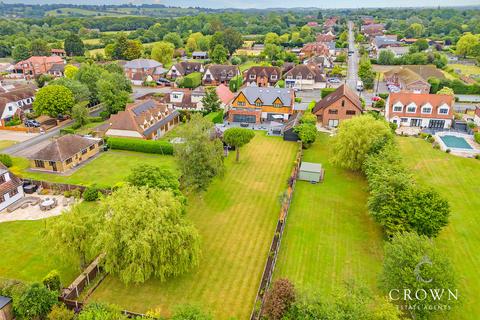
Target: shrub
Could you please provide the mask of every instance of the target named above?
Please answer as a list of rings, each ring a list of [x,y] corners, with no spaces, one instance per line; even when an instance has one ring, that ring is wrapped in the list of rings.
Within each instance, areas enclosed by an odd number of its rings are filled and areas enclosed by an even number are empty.
[[[68,128],[64,128],[60,130],[60,134],[62,135],[71,134],[75,134],[75,129],[71,127],[66,127]]]
[[[337,89],[333,88],[324,88],[322,89],[321,90],[321,97],[322,99],[329,95],[331,93],[335,91]]]
[[[108,140],[108,146],[113,149],[122,150],[134,151],[139,152],[160,154],[169,155],[173,155],[173,146],[170,142],[166,141],[142,140],[139,139],[123,138],[110,137]]]
[[[89,117],[89,121],[92,122],[102,122],[104,120],[103,117],[99,116],[96,117],[92,116],[93,117]]]
[[[74,318],[75,314],[73,310],[69,310],[63,305],[55,305],[50,312],[47,317],[47,320],[73,320]]]
[[[243,77],[240,75],[238,75],[234,77],[229,81],[229,87],[230,91],[235,92],[242,86],[243,82]]]
[[[49,313],[51,309],[57,302],[57,294],[49,290],[38,283],[34,283],[28,287],[18,299],[14,300],[14,308],[19,319],[42,319]]]
[[[265,299],[263,313],[266,318],[270,320],[278,320],[282,319],[284,315],[295,300],[295,289],[292,283],[287,279],[279,279],[274,282],[272,286],[266,294]]]
[[[224,115],[223,109],[216,113],[218,114],[212,119],[213,124],[214,123],[223,123]]]
[[[295,102],[297,103],[301,103],[302,102],[302,98],[300,97],[295,97]]]
[[[379,93],[378,96],[383,99],[386,100],[388,98],[389,94],[387,93]]]
[[[97,186],[93,185],[86,188],[83,193],[83,199],[86,201],[96,201],[99,197],[99,190]]]
[[[447,150],[446,148],[446,153],[450,153],[451,151],[452,150],[448,148]]]
[[[0,163],[1,163],[7,167],[11,167],[13,164],[13,162],[10,156],[6,154],[0,154]]]
[[[202,74],[199,72],[195,72],[183,77],[183,79],[181,82],[181,86],[185,88],[188,88],[193,89],[197,87],[201,84]]]
[[[480,143],[480,132],[475,132],[474,135],[474,139],[476,143]]]
[[[433,136],[429,136],[428,138],[427,136],[427,141],[431,143],[432,143],[436,140],[435,139]]]
[[[60,291],[61,287],[61,283],[60,276],[57,270],[53,270],[45,276],[42,281],[43,285],[47,288],[52,291]]]
[[[480,154],[476,154],[478,155],[475,155],[475,159],[480,160]]]
[[[440,149],[440,145],[439,144],[435,142],[433,145],[433,148],[436,149]]]

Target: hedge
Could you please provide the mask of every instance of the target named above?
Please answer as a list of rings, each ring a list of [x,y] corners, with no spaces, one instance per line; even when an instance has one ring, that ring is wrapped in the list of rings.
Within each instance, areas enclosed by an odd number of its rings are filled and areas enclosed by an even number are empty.
[[[321,89],[321,97],[322,99],[326,97],[328,95],[336,90],[336,88],[325,88]]]
[[[224,114],[223,110],[220,110],[212,120],[212,122],[217,124],[219,123],[223,123]]]
[[[74,133],[76,132],[74,128],[70,127],[67,127],[60,130],[60,135],[72,134],[76,134]]]
[[[160,154],[169,155],[173,155],[173,146],[170,142],[166,141],[150,140],[145,140],[130,138],[126,138],[108,137],[107,142],[108,146],[112,149],[134,151],[139,152]]]
[[[238,91],[238,90],[243,84],[243,76],[239,75],[238,75],[234,77],[229,81],[229,87],[230,91],[234,92]]]
[[[480,84],[475,83],[473,84],[466,84],[462,81],[458,79],[451,80],[447,79],[429,78],[428,81],[431,84],[430,93],[436,93],[444,87],[452,88],[455,94],[480,94]]]
[[[187,88],[193,89],[201,85],[202,75],[202,73],[198,72],[194,72],[184,77],[181,83],[182,87]]]

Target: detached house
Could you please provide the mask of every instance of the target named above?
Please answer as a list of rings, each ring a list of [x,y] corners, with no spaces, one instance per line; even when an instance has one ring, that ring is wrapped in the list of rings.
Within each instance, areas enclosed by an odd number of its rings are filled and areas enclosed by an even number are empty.
[[[454,112],[453,107],[454,101],[454,97],[450,95],[440,94],[416,93],[402,92],[391,93],[386,101],[385,116],[388,121],[395,123],[399,126],[416,127],[424,128],[441,129],[450,128],[454,118]]]
[[[1,211],[20,199],[24,196],[24,193],[21,180],[10,172],[7,167],[0,163],[0,211]]]
[[[23,86],[8,86],[1,87],[3,92],[0,92],[0,126],[4,126],[5,122],[10,120],[16,116],[22,120],[24,114],[32,111],[32,104],[34,100],[36,92],[35,88],[27,85]]]
[[[330,31],[326,32],[328,33],[320,33],[316,35],[316,42],[330,42],[335,40],[336,36]]]
[[[68,134],[57,138],[39,151],[29,157],[32,169],[44,171],[57,172],[64,172],[77,166],[99,153],[103,143],[103,139],[89,138],[72,134]]]
[[[282,73],[280,67],[259,66],[255,66],[250,68],[244,72],[244,82],[248,86],[268,87],[273,86],[281,79]]]
[[[22,74],[25,78],[30,79],[42,74],[46,74],[52,67],[53,65],[58,64],[65,64],[65,61],[59,56],[54,55],[49,57],[45,56],[33,56],[25,60],[19,62],[15,64],[14,69],[16,73]]]
[[[340,87],[316,103],[315,107],[312,109],[312,113],[317,116],[317,122],[324,126],[333,127],[338,127],[341,121],[351,118],[354,116],[362,114],[363,110],[359,96],[351,89],[347,85],[343,84]]]
[[[184,110],[203,110],[203,105],[202,100],[205,95],[204,87],[199,87],[194,90],[185,89],[177,88],[171,90],[169,94],[168,92],[165,97],[165,102],[169,108]]]
[[[236,95],[231,104],[230,110],[228,112],[228,121],[233,122],[259,123],[265,121],[287,121],[292,113],[293,115],[293,110],[295,99],[295,91],[291,89],[281,88],[267,88],[252,86],[244,88]]]
[[[384,73],[384,79],[387,85],[393,85],[403,91],[407,91],[417,93],[429,93],[431,84],[420,75],[409,68],[405,67],[396,67]]]
[[[361,32],[366,36],[370,38],[372,38],[376,36],[380,36],[384,34],[385,25],[383,24],[377,24],[373,23],[373,24],[362,25],[361,28]]]
[[[144,139],[156,139],[160,137],[177,125],[180,121],[180,115],[178,111],[170,107],[165,104],[153,99],[140,100],[127,106],[125,110],[111,116],[109,120],[109,126],[105,133],[106,136],[124,137]]]
[[[309,43],[305,43],[301,50],[300,55],[303,58],[308,58],[314,56],[329,56],[330,54],[330,49],[328,45],[326,43],[322,42],[313,42]]]
[[[160,62],[150,59],[135,59],[125,63],[124,68],[125,74],[130,81],[135,85],[142,85],[144,81],[149,80],[148,78],[150,77],[152,81],[158,81],[167,71]]]
[[[322,73],[320,68],[315,65],[310,64],[310,65],[301,64],[296,66],[290,70],[284,75],[285,83],[285,88],[292,88],[300,90],[310,90],[324,88],[326,87],[326,78]]]
[[[182,77],[190,74],[195,72],[199,72],[203,73],[204,72],[204,68],[202,63],[198,62],[193,62],[183,61],[173,65],[170,69],[166,74],[167,78],[175,79],[178,77]]]
[[[240,72],[237,66],[231,65],[223,65],[213,64],[206,67],[202,80],[203,85],[211,85],[218,86],[219,84],[223,84],[228,85],[230,80],[234,77],[240,75]]]

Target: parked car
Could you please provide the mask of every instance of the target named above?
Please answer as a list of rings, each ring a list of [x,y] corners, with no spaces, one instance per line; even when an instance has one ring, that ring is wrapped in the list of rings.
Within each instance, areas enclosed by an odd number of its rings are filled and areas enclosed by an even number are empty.
[[[377,96],[375,96],[370,99],[375,102],[381,100],[381,97]]]
[[[364,89],[363,82],[360,80],[358,80],[356,86],[357,91],[363,91]]]
[[[329,81],[327,82],[332,83],[339,83],[342,81],[338,78],[331,78],[327,80]]]
[[[25,119],[24,125],[27,127],[40,127],[40,123],[37,121],[33,119],[27,119],[26,121]]]
[[[241,123],[240,126],[243,127],[249,127],[249,123]]]

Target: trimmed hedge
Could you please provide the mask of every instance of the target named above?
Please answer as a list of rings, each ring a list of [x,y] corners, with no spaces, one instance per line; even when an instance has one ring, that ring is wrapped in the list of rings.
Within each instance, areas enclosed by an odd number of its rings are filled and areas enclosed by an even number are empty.
[[[223,110],[220,110],[217,114],[212,120],[213,123],[220,124],[218,123],[223,123],[224,114]]]
[[[187,88],[193,89],[196,88],[201,85],[202,75],[202,73],[198,72],[194,72],[184,77],[181,83],[182,87]]]
[[[159,154],[169,155],[173,155],[173,146],[170,142],[166,141],[150,140],[145,140],[130,138],[126,138],[108,137],[107,142],[108,146],[112,149],[134,151],[139,152]]]
[[[329,95],[331,93],[335,91],[337,89],[335,88],[324,88],[322,89],[321,90],[321,97],[322,99]]]

